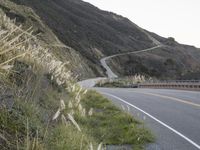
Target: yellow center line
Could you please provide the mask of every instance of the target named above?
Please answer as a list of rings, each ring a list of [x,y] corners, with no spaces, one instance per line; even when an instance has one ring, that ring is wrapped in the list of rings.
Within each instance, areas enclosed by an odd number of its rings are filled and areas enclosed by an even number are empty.
[[[195,103],[185,100],[173,97],[163,95],[151,93],[141,92],[132,91],[136,93],[141,93],[142,94],[154,96],[166,99],[170,99],[170,100],[179,102],[190,105],[198,107],[200,107],[200,104]]]

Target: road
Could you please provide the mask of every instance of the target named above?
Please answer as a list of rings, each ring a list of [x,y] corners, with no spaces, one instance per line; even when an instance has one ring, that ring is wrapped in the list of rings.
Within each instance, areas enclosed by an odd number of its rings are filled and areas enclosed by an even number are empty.
[[[104,77],[97,77],[99,78],[94,78],[85,80],[78,82],[79,85],[84,88],[91,88],[95,86],[97,82],[102,81],[100,80],[108,79]]]
[[[150,51],[157,50],[157,48],[161,47],[164,45],[160,45],[150,48],[142,50],[130,52],[128,52],[117,54],[102,58],[100,61],[102,66],[106,69],[106,73],[109,79],[110,78],[116,78],[118,77],[111,69],[108,65],[107,62],[109,59],[119,56],[127,55],[132,54],[136,54]]]
[[[137,89],[103,88],[94,88],[108,98],[114,103],[120,107],[123,105],[123,108],[129,109],[129,112],[135,117],[139,119],[144,121],[145,125],[151,130],[156,137],[156,142],[153,144],[147,146],[146,150],[196,150],[200,149],[200,92],[184,91],[178,90],[156,89]]]

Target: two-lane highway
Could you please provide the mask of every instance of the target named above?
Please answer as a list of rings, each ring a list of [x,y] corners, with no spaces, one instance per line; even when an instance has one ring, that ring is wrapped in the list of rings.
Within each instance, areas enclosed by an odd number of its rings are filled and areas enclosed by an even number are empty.
[[[136,117],[144,121],[146,126],[155,134],[157,140],[155,144],[150,145],[145,149],[152,150],[196,150],[200,149],[200,92],[185,91],[177,90],[153,89],[131,89],[109,88],[94,88],[108,98],[114,103],[121,107],[121,105],[132,113]]]
[[[200,150],[200,92],[195,92],[175,90],[153,89],[131,89],[109,88],[94,88],[108,98],[114,103],[123,108],[127,108],[133,116],[139,119],[144,121],[146,126],[151,129],[151,130],[156,137],[156,143],[147,146],[145,150]],[[152,41],[156,46],[148,49],[117,54],[103,58],[100,61],[102,66],[105,68],[108,78],[115,78],[119,77],[111,70],[112,69],[108,66],[107,61],[112,58],[125,55],[142,53],[150,51],[159,50],[163,45],[144,31],[143,31]],[[80,85],[86,88],[92,88],[95,84],[97,82],[104,78],[95,78],[79,82],[79,86]]]

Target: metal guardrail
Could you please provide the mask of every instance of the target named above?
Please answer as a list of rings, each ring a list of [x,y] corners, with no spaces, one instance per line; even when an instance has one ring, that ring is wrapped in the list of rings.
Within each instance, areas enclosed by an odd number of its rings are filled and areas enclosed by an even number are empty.
[[[200,83],[200,80],[165,80],[163,81],[152,81],[151,83]],[[151,82],[147,82],[149,83]]]
[[[173,81],[169,81],[155,82],[149,83],[151,82],[147,83],[140,83],[138,84],[138,88],[160,88],[175,89],[181,89],[196,90],[200,90],[200,80],[175,80]]]
[[[141,83],[131,83],[119,86],[122,88],[146,88],[169,89],[178,89],[189,90],[193,90],[200,91],[200,80],[172,80],[158,81],[154,81],[156,80],[152,81],[153,80],[149,81]],[[118,79],[111,79],[109,80],[107,81],[109,82],[113,82]],[[105,79],[104,81],[106,82]]]

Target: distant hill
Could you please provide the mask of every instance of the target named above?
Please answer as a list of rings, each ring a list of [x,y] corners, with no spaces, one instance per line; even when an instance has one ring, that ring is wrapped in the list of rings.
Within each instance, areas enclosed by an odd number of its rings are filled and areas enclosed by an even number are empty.
[[[180,78],[200,78],[200,50],[192,46],[183,45],[178,43],[172,38],[164,38],[151,32],[142,29],[128,19],[114,13],[103,11],[88,3],[78,0],[11,0],[18,5],[24,5],[33,9],[34,11],[40,18],[44,24],[48,26],[58,38],[62,43],[74,49],[72,51],[78,55],[81,64],[83,63],[85,67],[80,67],[91,71],[80,70],[82,77],[80,78],[85,78],[95,76],[101,76],[105,74],[103,69],[100,64],[99,59],[105,56],[125,52],[140,50],[152,47],[156,45],[158,41],[165,46],[159,50],[141,54],[118,57],[109,63],[118,75],[130,75],[138,73],[153,76],[160,78],[167,78],[171,79]],[[4,9],[8,14],[12,12],[12,9],[8,10]],[[37,32],[46,32],[45,30],[39,31]],[[1,7],[6,7],[1,4],[0,2]]]

